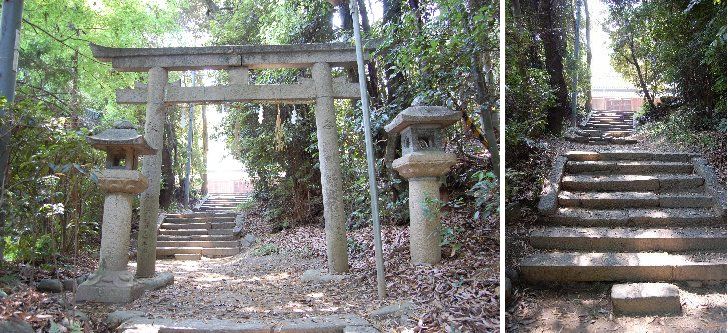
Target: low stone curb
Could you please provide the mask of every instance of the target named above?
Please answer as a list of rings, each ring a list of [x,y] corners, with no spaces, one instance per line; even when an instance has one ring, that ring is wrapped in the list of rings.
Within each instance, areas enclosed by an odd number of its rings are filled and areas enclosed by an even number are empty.
[[[707,193],[714,198],[713,210],[723,219],[725,219],[727,215],[726,210],[727,205],[726,198],[726,189],[721,185],[716,176],[715,170],[707,164],[707,160],[701,157],[692,158],[692,162],[695,168],[695,173],[702,177],[705,182],[705,189]]]
[[[229,320],[187,320],[153,319],[138,317],[133,317],[122,323],[116,332],[125,333],[195,333],[199,332],[214,333],[345,333],[374,333],[379,331],[362,318],[354,315],[345,315],[295,319],[284,321],[269,322],[255,321],[240,323]]]
[[[557,157],[546,181],[538,206],[538,210],[541,216],[546,216],[555,214],[557,212],[558,194],[562,177],[564,172],[565,165],[568,159],[565,155]]]

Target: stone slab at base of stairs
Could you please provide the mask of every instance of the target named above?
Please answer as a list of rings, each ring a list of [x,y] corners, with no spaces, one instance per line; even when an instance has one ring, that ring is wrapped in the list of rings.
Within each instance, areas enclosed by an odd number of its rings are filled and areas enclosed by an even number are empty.
[[[681,305],[678,287],[672,284],[664,283],[631,283],[629,284],[616,284],[612,286],[611,297],[614,313],[617,314],[633,316],[661,314],[659,315],[676,315],[681,313]]]
[[[117,331],[123,333],[195,333],[199,332],[214,333],[341,333],[368,333],[379,332],[363,318],[351,315],[332,315],[332,316],[283,320],[272,322],[252,321],[241,323],[230,320],[187,320],[153,319],[138,317],[132,318],[121,324]]]

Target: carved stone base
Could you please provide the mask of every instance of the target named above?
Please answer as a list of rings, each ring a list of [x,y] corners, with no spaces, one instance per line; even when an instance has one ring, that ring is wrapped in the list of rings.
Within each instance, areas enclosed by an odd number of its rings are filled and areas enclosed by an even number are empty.
[[[76,300],[80,302],[90,301],[91,302],[114,303],[128,303],[141,296],[145,289],[144,285],[135,280],[132,273],[125,271],[98,271],[91,276],[77,288]]]

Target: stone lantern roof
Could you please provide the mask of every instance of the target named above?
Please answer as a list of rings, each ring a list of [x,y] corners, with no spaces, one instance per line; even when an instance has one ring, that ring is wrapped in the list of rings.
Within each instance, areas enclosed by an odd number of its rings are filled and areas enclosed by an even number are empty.
[[[139,134],[133,125],[128,121],[120,121],[115,123],[113,128],[104,131],[95,135],[88,136],[87,140],[94,148],[108,152],[112,150],[125,149],[131,148],[137,155],[151,155],[156,153],[156,150],[148,145],[143,135]]]
[[[445,127],[453,124],[461,118],[460,114],[445,107],[437,106],[411,106],[398,114],[389,124],[385,126],[385,130],[389,133],[400,133],[406,128],[413,125],[440,125],[440,127]]]

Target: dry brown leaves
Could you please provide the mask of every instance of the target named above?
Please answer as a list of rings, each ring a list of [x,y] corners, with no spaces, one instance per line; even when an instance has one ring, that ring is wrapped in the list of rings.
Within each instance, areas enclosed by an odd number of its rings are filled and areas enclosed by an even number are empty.
[[[416,332],[456,331],[469,332],[482,332],[497,331],[499,326],[499,311],[497,289],[499,276],[498,263],[498,228],[497,215],[478,225],[473,225],[470,218],[471,210],[465,209],[448,213],[443,220],[443,226],[464,230],[456,235],[456,241],[461,247],[455,251],[449,246],[443,247],[443,261],[437,265],[412,265],[409,260],[409,240],[407,227],[383,226],[382,234],[388,295],[389,299],[411,299],[421,309],[416,320]],[[282,253],[294,253],[307,257],[317,258],[325,266],[325,243],[323,230],[319,227],[307,226],[272,235],[267,241],[276,244]],[[366,228],[349,232],[351,274],[354,280],[360,279],[372,285],[368,295],[373,303],[376,297],[372,294],[375,277],[375,256],[371,229]],[[388,328],[395,329],[405,328],[400,326]]]

